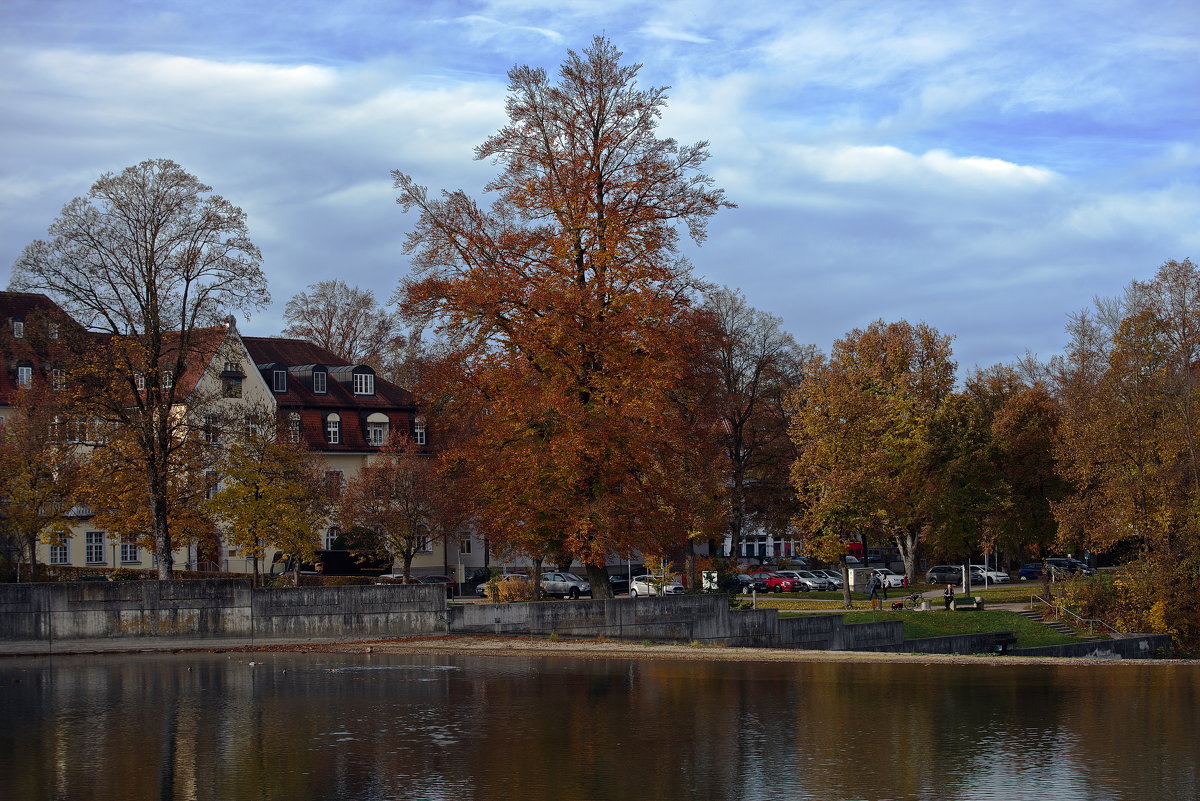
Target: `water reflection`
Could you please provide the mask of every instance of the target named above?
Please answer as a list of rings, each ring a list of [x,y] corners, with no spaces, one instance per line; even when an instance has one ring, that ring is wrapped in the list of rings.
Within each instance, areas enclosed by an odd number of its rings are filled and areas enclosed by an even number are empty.
[[[1185,666],[1026,666],[874,664],[771,664],[656,661],[241,654],[0,660],[0,770],[7,779],[5,797],[127,799],[521,799],[528,801],[575,799],[1009,799],[1053,795],[1054,801],[1200,797],[1193,715],[1200,706],[1200,668]]]

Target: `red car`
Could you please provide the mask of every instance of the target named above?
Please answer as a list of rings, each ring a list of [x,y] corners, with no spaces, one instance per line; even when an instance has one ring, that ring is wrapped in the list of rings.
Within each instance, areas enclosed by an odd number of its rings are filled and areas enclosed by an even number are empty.
[[[772,573],[764,573],[751,573],[751,578],[762,582],[767,585],[768,590],[776,592],[793,592],[802,590],[801,582],[791,578]]]

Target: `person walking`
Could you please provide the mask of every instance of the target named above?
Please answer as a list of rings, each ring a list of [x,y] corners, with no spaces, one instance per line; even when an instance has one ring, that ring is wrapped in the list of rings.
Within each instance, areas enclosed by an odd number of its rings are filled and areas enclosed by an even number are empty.
[[[872,610],[875,608],[878,601],[879,577],[873,573],[870,576],[868,583],[869,594],[868,599],[871,603]]]
[[[883,600],[888,600],[888,589],[890,581],[887,577],[883,575],[878,576],[882,592],[882,596]]]
[[[954,590],[952,584],[947,584],[943,594],[945,609],[950,610],[952,602],[954,598]]]

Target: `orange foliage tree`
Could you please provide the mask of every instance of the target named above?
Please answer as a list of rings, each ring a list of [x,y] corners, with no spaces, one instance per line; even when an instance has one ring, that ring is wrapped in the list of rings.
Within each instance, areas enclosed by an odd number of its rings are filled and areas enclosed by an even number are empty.
[[[542,69],[519,65],[509,72],[508,124],[476,149],[477,159],[494,159],[503,169],[486,187],[497,199],[485,209],[460,190],[434,199],[406,173],[393,173],[401,206],[421,214],[407,244],[415,270],[397,292],[403,312],[416,323],[435,320],[454,344],[462,378],[454,394],[454,414],[475,415],[478,423],[447,455],[472,474],[479,527],[495,542],[531,554],[567,551],[586,564],[593,588],[607,590],[606,556],[678,546],[697,526],[694,501],[705,494],[695,478],[690,421],[670,398],[683,382],[689,306],[696,286],[687,263],[677,253],[680,226],[701,242],[709,217],[728,202],[700,169],[708,155],[705,142],[682,146],[654,134],[666,97],[663,88],[641,89],[634,82],[640,65],[623,65],[613,44],[598,36],[584,53],[569,52],[555,84]]]

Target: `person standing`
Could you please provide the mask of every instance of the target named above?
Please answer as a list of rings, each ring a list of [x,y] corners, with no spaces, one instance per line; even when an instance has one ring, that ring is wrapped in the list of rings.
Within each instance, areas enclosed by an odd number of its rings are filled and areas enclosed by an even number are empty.
[[[875,608],[878,598],[879,580],[878,576],[871,572],[868,584],[869,594],[868,599],[871,603],[872,610]]]
[[[883,601],[888,599],[888,589],[890,581],[885,575],[880,575],[878,576],[882,592]]]
[[[945,609],[950,610],[952,602],[954,598],[954,590],[952,584],[947,584],[943,594]]]

